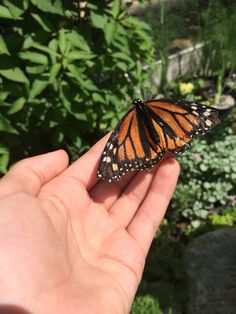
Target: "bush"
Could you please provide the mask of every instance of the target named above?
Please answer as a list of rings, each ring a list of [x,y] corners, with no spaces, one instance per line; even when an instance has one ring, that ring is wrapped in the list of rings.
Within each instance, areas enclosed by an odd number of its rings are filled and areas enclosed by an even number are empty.
[[[148,25],[137,18],[128,15],[122,6],[120,0],[110,1],[85,1],[19,0],[3,0],[0,9],[0,129],[1,136],[0,149],[0,171],[5,172],[10,158],[10,163],[25,156],[36,154],[63,147],[67,149],[74,158],[78,157],[78,153],[83,151],[100,137],[105,130],[112,128],[123,113],[127,111],[127,100],[124,95],[128,94],[133,96],[133,86],[137,86],[135,92],[139,95],[141,91],[141,87],[145,89],[148,74],[142,71],[142,63],[151,64],[153,55],[153,44],[151,38],[148,34],[149,29]]]
[[[158,301],[152,296],[150,295],[146,295],[144,296],[140,296],[136,297],[133,303],[131,311],[131,314],[163,314],[163,313],[160,308],[159,305]]]

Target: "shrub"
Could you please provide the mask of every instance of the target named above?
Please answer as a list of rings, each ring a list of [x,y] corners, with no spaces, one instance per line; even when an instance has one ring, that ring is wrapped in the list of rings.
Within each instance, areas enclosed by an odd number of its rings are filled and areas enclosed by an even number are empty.
[[[140,296],[136,297],[133,303],[132,307],[131,314],[163,314],[163,313],[160,308],[159,305],[158,301],[152,296],[150,295],[146,295],[144,296]]]
[[[127,111],[127,100],[124,95],[128,94],[133,96],[133,85],[138,95],[147,84],[147,73],[142,72],[142,63],[151,64],[153,53],[152,42],[147,24],[137,18],[128,15],[120,0],[108,1],[82,1],[22,0],[18,1],[10,0],[4,0],[0,6],[0,125],[1,138],[0,147],[0,171],[5,172],[10,157],[10,162],[25,156],[63,147],[70,151],[71,155],[75,158],[84,150],[98,139],[104,131],[113,127],[122,114]]]

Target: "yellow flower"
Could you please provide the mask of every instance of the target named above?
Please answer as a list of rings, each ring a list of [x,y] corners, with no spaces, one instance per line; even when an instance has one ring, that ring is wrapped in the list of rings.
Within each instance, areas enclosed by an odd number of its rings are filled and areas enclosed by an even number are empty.
[[[184,95],[188,94],[192,92],[194,88],[194,85],[191,83],[180,83],[179,86],[180,92],[183,96]]]

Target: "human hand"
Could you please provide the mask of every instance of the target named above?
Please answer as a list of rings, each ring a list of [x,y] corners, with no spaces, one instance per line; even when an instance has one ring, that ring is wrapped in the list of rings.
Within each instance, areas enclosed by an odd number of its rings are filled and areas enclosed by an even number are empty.
[[[119,314],[128,313],[141,278],[147,253],[154,235],[163,217],[177,182],[179,171],[178,163],[173,159],[165,159],[149,172],[129,173],[119,182],[110,183],[97,179],[96,174],[99,159],[106,140],[107,135],[87,153],[68,167],[68,155],[62,150],[21,160],[0,181],[0,303],[20,307],[33,314],[62,313],[72,314],[77,313],[89,314],[100,313]]]

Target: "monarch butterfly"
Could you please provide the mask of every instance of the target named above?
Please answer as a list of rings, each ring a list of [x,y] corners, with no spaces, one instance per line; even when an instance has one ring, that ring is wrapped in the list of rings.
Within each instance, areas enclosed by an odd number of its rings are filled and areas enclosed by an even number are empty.
[[[220,122],[218,118],[218,110],[212,107],[206,106],[199,103],[177,100],[178,101],[164,99],[143,101],[136,98],[133,102],[133,108],[127,112],[114,129],[106,145],[101,157],[97,173],[98,176],[109,181],[120,180],[123,175],[128,171],[150,169],[162,158],[165,152],[169,151],[178,154],[183,152],[193,136],[200,134],[204,134],[212,129],[212,127]]]

